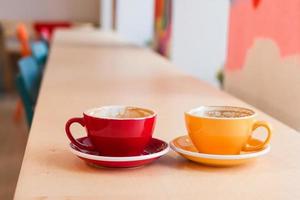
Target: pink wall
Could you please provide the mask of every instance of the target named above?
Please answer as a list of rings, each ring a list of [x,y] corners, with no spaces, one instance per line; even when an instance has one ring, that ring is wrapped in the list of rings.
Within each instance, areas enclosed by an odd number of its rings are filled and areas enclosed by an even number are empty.
[[[245,63],[246,55],[249,48],[254,44],[255,40],[260,38],[267,39],[265,38],[271,39],[277,44],[280,49],[282,56],[291,55],[300,53],[300,0],[234,0],[231,5],[230,20],[228,48],[228,52],[226,68],[230,70],[241,69]]]
[[[227,58],[225,74],[225,83],[224,87],[226,91],[271,115],[300,131],[300,113],[295,111],[300,111],[300,16],[300,0],[233,0],[231,6],[229,28],[228,54]]]

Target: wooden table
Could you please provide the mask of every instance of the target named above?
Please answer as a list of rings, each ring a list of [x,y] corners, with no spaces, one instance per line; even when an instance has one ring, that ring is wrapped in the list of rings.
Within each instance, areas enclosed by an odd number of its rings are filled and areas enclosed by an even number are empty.
[[[55,37],[41,89],[31,130],[14,198],[23,200],[32,199],[83,199],[87,200],[110,199],[147,199],[151,200],[166,199],[252,199],[300,199],[300,136],[297,132],[273,118],[259,111],[259,118],[269,121],[273,124],[275,132],[272,141],[272,150],[267,156],[243,166],[228,168],[212,168],[189,162],[172,151],[154,163],[144,167],[131,169],[98,169],[90,167],[69,152],[68,147],[69,142],[64,131],[64,126],[67,119],[76,116],[81,116],[83,110],[92,107],[115,104],[125,104],[149,107],[157,111],[158,115],[158,122],[153,136],[169,141],[174,137],[186,134],[183,116],[183,112],[191,108],[201,105],[234,105],[251,107],[243,102],[201,81],[191,77],[179,71],[167,60],[146,49],[124,45],[88,45],[91,41],[81,45],[64,45],[56,41],[63,41],[67,34],[59,32]],[[87,39],[84,34],[77,34],[78,40]],[[82,127],[75,126],[76,131],[84,135]]]
[[[98,47],[99,45],[103,47],[104,46],[117,46],[132,45],[115,32],[107,31],[98,31],[87,29],[79,29],[74,31],[73,29],[65,29],[67,30],[59,31],[58,36],[59,34],[59,36],[55,38],[55,45],[72,46],[76,46],[76,45],[93,47],[94,46]]]

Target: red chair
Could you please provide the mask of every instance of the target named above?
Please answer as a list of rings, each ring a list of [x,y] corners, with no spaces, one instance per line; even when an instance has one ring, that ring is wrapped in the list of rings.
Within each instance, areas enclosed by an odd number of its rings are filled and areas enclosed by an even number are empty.
[[[37,22],[33,24],[35,30],[41,39],[45,40],[49,42],[51,40],[54,30],[58,28],[69,28],[73,25],[69,22]]]

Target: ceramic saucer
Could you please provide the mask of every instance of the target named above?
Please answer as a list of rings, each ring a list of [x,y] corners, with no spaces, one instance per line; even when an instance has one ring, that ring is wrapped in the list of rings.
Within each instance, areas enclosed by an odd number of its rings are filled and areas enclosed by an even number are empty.
[[[108,167],[121,168],[136,167],[140,166],[145,165],[152,162],[165,154],[169,152],[169,147],[168,143],[158,139],[152,138],[149,144],[145,149],[141,156],[137,156],[121,157],[117,157],[101,156],[99,152],[93,151],[89,151],[80,149],[74,145],[75,144],[70,143],[70,148],[71,152],[89,164],[93,166],[100,167]],[[89,138],[85,137],[77,139],[77,140],[85,144],[90,144]]]
[[[266,154],[270,151],[270,145],[269,145],[265,148],[259,151],[247,152],[241,152],[240,154],[236,155],[219,155],[211,154],[199,153],[188,136],[182,136],[177,138],[170,142],[170,144],[171,148],[185,158],[195,162],[207,165],[216,166],[230,166],[243,164],[247,162],[251,161],[258,157],[262,156]],[[252,139],[249,143],[252,145],[257,145],[263,142],[260,142],[262,141],[256,139]]]

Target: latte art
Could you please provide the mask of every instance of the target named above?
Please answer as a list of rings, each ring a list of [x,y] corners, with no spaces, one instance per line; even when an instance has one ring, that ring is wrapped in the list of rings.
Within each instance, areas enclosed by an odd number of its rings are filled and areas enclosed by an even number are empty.
[[[111,117],[122,118],[138,118],[145,117],[150,115],[152,114],[148,112],[145,110],[136,108],[132,108],[128,107],[130,108],[126,108],[122,110],[114,116]]]
[[[214,111],[209,111],[205,112],[205,114],[204,115],[208,117],[230,118],[238,118],[243,117],[250,116],[250,114],[246,112],[240,111],[232,111],[224,110],[226,111],[222,110],[216,110]]]
[[[225,106],[212,106],[210,107],[201,107],[190,112],[190,114],[201,117],[216,118],[238,118],[247,117],[255,114],[254,113],[254,112],[248,109],[244,108],[235,107]]]
[[[113,106],[109,107],[103,107],[100,109],[96,109],[89,112],[89,115],[100,118],[117,118],[121,119],[132,118],[141,118],[150,116],[154,114],[152,111],[146,109],[134,107],[132,107],[126,106],[128,107],[122,106]]]

